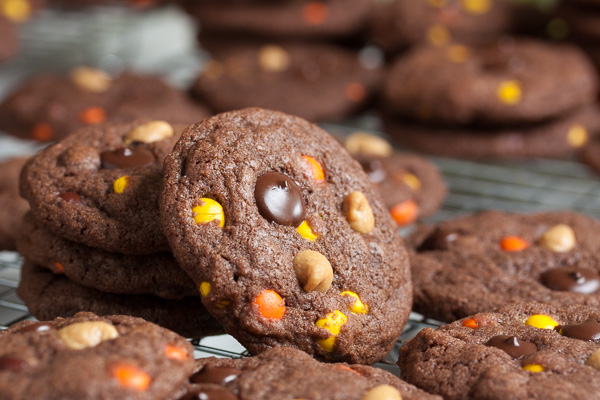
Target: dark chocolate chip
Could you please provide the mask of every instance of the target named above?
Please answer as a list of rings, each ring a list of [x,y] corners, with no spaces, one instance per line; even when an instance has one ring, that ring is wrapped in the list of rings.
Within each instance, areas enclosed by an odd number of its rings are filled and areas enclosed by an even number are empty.
[[[226,367],[219,367],[207,366],[195,374],[190,378],[190,382],[195,383],[212,383],[220,385],[223,385],[236,379],[240,375],[242,371],[238,369],[234,368]]]
[[[262,175],[257,179],[255,190],[255,197],[260,214],[266,219],[271,222],[275,222],[281,225],[298,227],[303,222],[306,212],[301,190],[297,184],[290,178],[283,174],[276,172],[270,172]]]
[[[561,335],[572,338],[586,341],[590,341],[600,343],[600,324],[594,318],[590,318],[580,323],[569,325],[562,326],[558,326],[555,328]]]
[[[36,322],[20,329],[16,332],[32,332],[30,331],[39,332],[45,332],[49,331],[56,330],[56,327],[52,324],[44,322]]]
[[[106,151],[101,153],[101,163],[103,168],[108,169],[122,169],[143,166],[151,164],[155,162],[155,157],[151,152],[142,148],[121,148],[113,151]]]
[[[486,345],[498,348],[504,351],[512,357],[515,358],[519,358],[533,353],[537,351],[537,346],[533,343],[526,341],[522,341],[514,336],[503,335],[499,335],[493,337],[486,342]]]
[[[562,291],[567,291],[586,294],[595,293],[600,287],[600,275],[591,270],[574,267],[563,267],[552,269],[542,274],[541,279],[542,284],[553,290]]]

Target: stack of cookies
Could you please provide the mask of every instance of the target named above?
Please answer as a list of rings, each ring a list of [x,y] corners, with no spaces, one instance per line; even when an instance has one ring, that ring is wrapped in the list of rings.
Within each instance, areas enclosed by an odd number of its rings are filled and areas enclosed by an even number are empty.
[[[381,72],[378,63],[355,50],[366,27],[373,0],[268,1],[210,0],[192,0],[184,2],[184,6],[200,24],[200,44],[213,55],[192,90],[215,111],[219,112],[253,106],[283,111],[314,121],[340,119],[362,109],[373,96],[380,80]]]
[[[22,270],[22,279],[18,292],[34,316],[41,319],[70,315],[77,311],[92,311],[102,315],[125,314],[141,317],[190,336],[198,336],[216,331],[219,326],[202,307],[196,286],[181,270],[171,254],[159,222],[158,203],[162,182],[162,161],[171,150],[183,128],[160,121],[100,125],[86,128],[39,153],[26,164],[21,176],[21,193],[29,202],[32,211],[24,218],[22,235],[18,244],[19,250],[27,260]]]
[[[594,104],[597,92],[597,77],[591,62],[581,50],[570,44],[559,45],[525,39],[504,38],[496,44],[482,47],[469,47],[456,44],[440,48],[430,47],[415,48],[394,63],[386,77],[384,99],[385,114],[384,125],[386,132],[402,143],[433,154],[472,158],[507,157],[563,157],[575,153],[587,142],[589,137],[600,130],[600,114]]]

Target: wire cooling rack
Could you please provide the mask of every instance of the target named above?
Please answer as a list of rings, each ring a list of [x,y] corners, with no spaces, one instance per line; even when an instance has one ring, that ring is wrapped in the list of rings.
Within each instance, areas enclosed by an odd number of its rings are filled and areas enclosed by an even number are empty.
[[[183,85],[193,77],[202,63],[202,53],[196,50],[192,24],[174,8],[148,11],[141,14],[118,8],[104,8],[92,13],[44,10],[36,20],[25,25],[21,31],[23,50],[18,59],[0,67],[0,97],[25,76],[39,69],[63,70],[81,64],[96,66],[115,71],[127,67],[146,72],[161,73],[173,83]],[[427,221],[436,222],[487,209],[526,213],[562,209],[569,209],[600,218],[600,182],[597,176],[580,163],[573,161],[544,160],[486,163],[466,161],[443,157],[429,157],[443,172],[449,189],[449,193],[441,210]],[[22,258],[15,252],[0,252],[0,329],[26,319],[32,319],[26,307],[16,294]],[[193,341],[197,357],[210,356],[237,358],[248,355],[244,348],[230,336],[221,335]],[[401,337],[392,351],[377,365],[398,375],[399,371],[395,365],[400,345],[425,327],[436,327],[440,324],[413,312]],[[379,120],[375,116],[368,115],[341,123],[322,125],[329,132],[342,136],[355,131],[379,132]],[[29,154],[40,147],[32,143],[24,142],[0,134],[0,159],[15,154]],[[157,53],[156,48],[167,49]],[[162,47],[159,42],[169,44]]]

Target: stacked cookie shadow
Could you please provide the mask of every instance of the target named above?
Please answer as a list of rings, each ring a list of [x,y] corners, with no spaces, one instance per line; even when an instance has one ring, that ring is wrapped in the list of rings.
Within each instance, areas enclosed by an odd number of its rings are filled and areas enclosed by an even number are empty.
[[[567,26],[565,30],[567,38],[574,41],[583,47],[594,61],[596,66],[600,68],[600,2],[593,0],[563,0],[560,4],[555,13],[558,19],[566,22]]]
[[[172,148],[182,129],[161,121],[129,123],[83,129],[37,155],[24,167],[21,180],[21,193],[29,202],[32,211],[24,218],[18,250],[26,259],[18,292],[34,316],[40,319],[50,319],[58,315],[69,315],[77,311],[91,311],[101,315],[124,314],[141,317],[192,337],[219,331],[219,325],[203,308],[195,285],[179,267],[172,255],[159,223],[158,202],[162,180],[162,160]]]
[[[591,62],[579,48],[566,44],[557,45],[529,39],[506,38],[492,45],[472,47],[456,44],[440,47],[417,47],[396,61],[391,67],[385,81],[384,102],[385,113],[384,120],[385,131],[399,142],[432,154],[472,158],[490,158],[563,157],[576,153],[600,128],[600,117],[595,101],[598,86],[597,77]]]
[[[361,110],[375,94],[381,78],[380,60],[357,50],[364,41],[364,35],[373,2],[369,0],[275,1],[246,2],[238,1],[191,0],[184,2],[184,7],[200,24],[200,45],[213,56],[192,88],[195,94],[217,112],[255,106],[282,111],[314,121],[341,119]]]

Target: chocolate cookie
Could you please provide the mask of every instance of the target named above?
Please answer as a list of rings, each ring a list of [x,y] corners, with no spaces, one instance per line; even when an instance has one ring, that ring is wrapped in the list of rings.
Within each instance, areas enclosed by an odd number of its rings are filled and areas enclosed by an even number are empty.
[[[398,364],[405,379],[423,389],[441,395],[447,400],[470,399],[546,399],[597,398],[600,391],[600,313],[597,308],[578,305],[558,307],[537,303],[521,303],[502,308],[496,312],[484,312],[436,329],[426,328],[400,349]]]
[[[0,203],[3,207],[0,207],[0,251],[5,250],[16,250],[16,240],[19,233],[22,218],[29,208],[27,201],[20,197],[19,192],[19,175],[27,159],[26,157],[20,157],[7,160],[0,162]]]
[[[27,306],[30,313],[40,320],[52,319],[58,317],[69,317],[80,311],[90,311],[100,315],[124,314],[142,318],[172,330],[188,337],[198,337],[215,334],[222,333],[221,324],[209,315],[198,297],[192,297],[176,300],[166,300],[158,297],[147,295],[121,295],[102,292],[76,284],[61,274],[55,274],[44,268],[39,267],[26,260],[21,269],[21,279],[17,293]]]
[[[18,44],[17,33],[15,25],[8,19],[0,15],[0,62],[5,61],[11,58],[15,55],[18,50],[19,45]]]
[[[594,139],[587,144],[583,150],[582,155],[582,160],[591,167],[598,172],[600,172],[600,140],[597,138]]]
[[[133,256],[107,252],[61,238],[36,225],[32,216],[28,214],[24,218],[18,245],[19,253],[37,265],[59,274],[63,274],[69,279],[81,285],[104,292],[120,294],[146,294],[169,299],[179,299],[191,296],[198,296],[198,290],[191,279],[182,271],[170,252],[163,252],[140,256]]]
[[[579,48],[571,45],[548,44],[540,41],[521,39],[507,39],[497,46],[474,48],[451,46],[447,48],[419,47],[397,61],[391,68],[385,82],[384,98],[386,109],[391,113],[428,122],[464,125],[480,124],[507,125],[534,123],[561,115],[593,102],[597,92],[597,78],[592,63]]]
[[[597,136],[600,131],[600,113],[596,105],[590,105],[556,119],[541,123],[511,127],[468,128],[450,127],[443,127],[421,123],[417,123],[396,117],[384,116],[383,123],[385,132],[398,142],[427,153],[446,156],[476,159],[503,158],[565,157],[578,153],[592,136]]]
[[[481,44],[495,40],[502,34],[508,33],[513,27],[514,18],[517,10],[515,4],[507,0],[480,0],[464,1],[458,0],[436,1],[389,0],[375,2],[369,22],[369,39],[389,53],[395,53],[407,47],[417,44],[428,43],[437,46],[445,45],[454,41],[471,44]]]
[[[360,132],[351,135],[346,139],[345,146],[349,153],[359,162],[382,197],[385,205],[398,225],[402,226],[407,225],[432,214],[438,210],[446,195],[446,187],[440,172],[434,164],[422,157],[414,154],[395,152],[384,139]]]
[[[406,242],[415,252],[411,256],[412,276],[415,289],[414,310],[442,321],[449,321],[510,303],[522,301],[538,301],[557,306],[580,304],[596,307],[600,305],[600,264],[598,260],[599,244],[596,237],[600,231],[600,223],[586,216],[571,212],[549,212],[532,215],[509,214],[493,211],[487,211],[419,229]]]
[[[21,179],[21,193],[30,203],[33,217],[39,225],[64,238],[108,251],[129,254],[148,254],[169,249],[158,219],[158,203],[162,182],[162,161],[171,150],[183,128],[159,121],[147,122],[138,121],[130,123],[104,124],[85,128],[56,144],[41,151],[25,166]]]
[[[190,374],[194,367],[193,348],[185,339],[167,330],[138,318],[119,316],[99,317],[91,313],[79,313],[70,318],[60,318],[47,322],[23,321],[0,333],[0,388],[3,399],[23,399],[27,398],[42,399],[167,399]]]
[[[203,302],[209,311],[224,324],[226,331],[235,337],[255,355],[271,347],[288,345],[330,361],[342,360],[357,363],[374,363],[388,352],[399,335],[410,310],[411,288],[406,254],[394,223],[359,164],[347,154],[336,140],[316,126],[294,116],[255,108],[220,114],[187,128],[174,150],[165,160],[165,176],[161,207],[163,226],[177,260],[200,288]]]
[[[335,47],[324,45],[295,44],[275,45],[254,45],[243,46],[224,46],[221,50],[214,53],[214,60],[210,61],[196,82],[193,89],[196,95],[216,111],[220,112],[252,106],[262,107],[295,114],[312,121],[340,119],[361,109],[374,93],[380,80],[381,73],[380,69],[369,69],[361,64],[357,53]]]
[[[301,351],[286,347],[276,347],[254,357],[238,359],[208,358],[196,360],[195,373],[190,377],[188,393],[181,398],[188,400],[205,398],[226,400],[233,399],[285,399],[372,400],[413,399],[442,400],[437,396],[428,394],[406,383],[382,369],[362,365],[338,364],[327,364],[319,362]]]
[[[361,32],[365,27],[373,0],[328,0],[310,1],[306,0],[296,1],[258,1],[233,4],[228,4],[219,0],[188,0],[183,2],[185,8],[200,22],[203,31],[213,34],[222,34],[235,35],[239,38],[251,36],[269,39],[275,38],[291,40],[308,39],[338,39],[355,35]]]
[[[189,124],[199,121],[208,115],[207,110],[203,107],[193,103],[185,94],[169,86],[157,77],[141,76],[126,72],[116,78],[103,71],[90,68],[81,67],[73,70],[68,76],[56,75],[37,75],[16,89],[0,104],[0,129],[19,137],[44,141],[57,141],[83,127],[95,125],[106,121],[129,122],[138,118],[165,120],[171,123]]]

